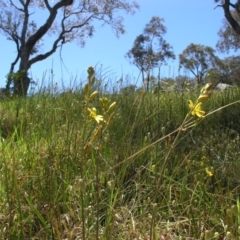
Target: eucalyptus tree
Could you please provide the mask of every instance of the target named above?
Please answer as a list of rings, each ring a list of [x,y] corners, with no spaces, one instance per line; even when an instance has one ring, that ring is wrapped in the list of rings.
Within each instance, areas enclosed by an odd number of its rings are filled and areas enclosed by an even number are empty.
[[[220,72],[222,77],[221,78],[222,81],[221,82],[229,84],[238,85],[240,85],[240,78],[239,80],[240,72],[240,56],[230,56],[221,60],[218,67],[218,71]]]
[[[11,65],[7,82],[7,89],[13,83],[14,94],[21,95],[26,95],[29,87],[30,82],[27,73],[30,67],[34,64],[47,58],[54,53],[58,48],[62,48],[64,44],[69,43],[75,40],[80,46],[84,46],[88,37],[92,37],[95,31],[94,24],[98,21],[111,26],[117,35],[125,33],[123,22],[122,12],[133,14],[139,6],[135,1],[121,0],[110,1],[108,0],[54,0],[0,0],[0,33],[15,44],[16,50],[16,55],[14,60]],[[43,47],[45,42],[52,40],[50,48],[45,50]],[[16,72],[14,71],[15,65],[20,63]],[[50,34],[51,38],[47,38]],[[18,74],[13,75],[14,72]]]
[[[146,25],[144,29],[142,34],[138,35],[135,40],[131,49],[127,52],[126,56],[130,61],[133,64],[141,71],[143,82],[145,78],[144,74],[147,74],[147,90],[149,83],[150,75],[150,71],[155,68],[159,67],[163,64],[165,64],[168,59],[175,59],[175,56],[172,50],[172,46],[162,37],[167,33],[167,29],[164,24],[164,19],[160,18],[157,16],[153,16],[150,21]]]
[[[218,63],[219,59],[215,54],[215,50],[211,47],[192,43],[179,55],[179,69],[184,68],[189,71],[194,75],[196,79],[198,84],[202,83],[204,77],[208,70],[214,67]]]

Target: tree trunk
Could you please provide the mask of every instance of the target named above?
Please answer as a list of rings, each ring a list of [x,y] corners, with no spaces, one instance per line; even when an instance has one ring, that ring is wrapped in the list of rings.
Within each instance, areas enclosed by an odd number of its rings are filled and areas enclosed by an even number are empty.
[[[148,71],[147,78],[147,87],[146,91],[149,92],[150,79],[150,75]]]
[[[19,69],[17,73],[18,75],[14,81],[14,86],[13,95],[24,96],[26,96],[30,84],[30,80],[28,76],[29,63],[30,51],[27,49],[21,50],[20,63]]]
[[[28,89],[30,84],[30,79],[27,75],[27,73],[28,72],[19,70],[18,73],[19,73],[19,77],[15,80],[14,81],[14,86],[13,95],[20,96],[26,96],[27,94]]]

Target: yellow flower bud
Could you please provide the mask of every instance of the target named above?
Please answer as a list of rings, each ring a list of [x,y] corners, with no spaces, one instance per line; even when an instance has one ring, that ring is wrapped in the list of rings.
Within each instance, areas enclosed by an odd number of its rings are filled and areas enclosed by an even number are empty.
[[[116,213],[114,216],[114,217],[117,222],[121,222],[120,223],[124,221],[124,219],[120,214]]]
[[[205,236],[205,240],[209,240],[212,239],[212,232],[210,230],[206,230],[205,233],[204,238]]]
[[[226,235],[227,239],[233,239],[233,236],[231,232],[229,231],[227,231]]]
[[[214,239],[218,238],[220,234],[217,232],[215,232],[213,237]]]
[[[154,213],[155,212],[157,212],[157,206],[158,208],[157,203],[153,203],[152,205]]]
[[[109,101],[108,98],[104,97],[105,98],[100,98],[99,102],[100,100],[100,104],[104,111],[106,111],[108,108]]]
[[[85,86],[85,95],[87,95],[88,97],[90,89],[90,85],[87,83]]]
[[[202,102],[208,99],[211,95],[212,94],[202,94],[198,97],[197,102],[199,102],[197,103]]]
[[[98,95],[98,91],[94,91],[93,94],[92,92],[89,98],[89,100],[92,99]]]
[[[155,175],[157,171],[156,166],[157,165],[152,165],[151,168],[151,170]]]
[[[115,187],[115,182],[112,180],[111,180],[107,182],[107,184],[111,191],[113,191]]]
[[[113,111],[116,107],[117,103],[115,102],[114,102],[109,106],[108,111]]]
[[[202,95],[203,94],[206,94],[210,91],[212,87],[212,83],[207,83],[201,90]]]
[[[237,205],[232,205],[231,208],[232,215],[236,217],[238,216],[238,209]]]

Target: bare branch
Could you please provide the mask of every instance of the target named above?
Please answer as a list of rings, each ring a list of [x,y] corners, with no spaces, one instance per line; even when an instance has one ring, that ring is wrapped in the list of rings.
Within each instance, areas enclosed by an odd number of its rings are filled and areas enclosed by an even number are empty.
[[[218,8],[219,7],[223,7],[223,5],[217,5],[214,9]]]
[[[41,61],[47,58],[55,52],[59,46],[58,47],[58,43],[62,40],[64,40],[64,34],[71,32],[72,32],[73,29],[82,27],[83,26],[92,18],[92,15],[89,17],[81,24],[73,26],[68,30],[65,30],[64,22],[65,18],[64,17],[61,23],[62,28],[62,32],[60,33],[58,38],[54,42],[51,50],[47,52],[44,54],[40,54],[30,60],[29,61],[29,67],[28,65],[29,69],[31,65],[39,61]]]
[[[19,38],[19,37],[15,35],[12,35],[12,38],[16,45],[17,51],[17,55],[15,59],[11,64],[10,70],[9,73],[13,73],[14,72],[14,68],[18,61],[19,61],[20,55],[20,51],[19,40],[18,42]],[[12,82],[12,79],[11,78],[7,78],[6,88],[9,92],[10,88],[10,86]]]
[[[231,3],[232,2],[228,2],[230,3],[228,4],[234,8],[236,8],[236,5]]]
[[[64,18],[66,19],[73,15],[77,15],[85,12],[82,10],[85,8],[83,8],[80,10],[76,12],[71,12],[67,14],[66,13],[66,7],[64,10]]]
[[[14,72],[14,68],[18,61],[20,57],[20,55],[18,51],[15,61],[14,59],[14,62],[11,63],[11,65],[9,73],[13,73]],[[12,82],[12,79],[10,78],[7,79],[6,89],[9,91],[10,90],[10,86]]]
[[[23,8],[25,4],[23,0],[19,0],[19,1],[23,6]]]
[[[224,14],[229,23],[235,31],[239,34],[240,34],[240,25],[238,23],[233,17],[230,10],[230,6],[234,7],[237,11],[236,6],[236,5],[231,4],[229,0],[225,0],[225,2],[222,6],[222,7],[224,10]]]
[[[33,47],[36,43],[38,41],[45,35],[52,25],[57,15],[57,11],[62,7],[64,7],[72,4],[73,2],[73,0],[63,0],[54,5],[48,18],[45,24],[44,24],[38,29],[36,33],[31,36],[28,40],[26,44],[28,48],[32,49]]]
[[[27,0],[26,3],[25,5],[24,3],[24,20],[22,29],[21,38],[22,45],[26,44],[25,43],[26,34],[28,26],[29,18],[28,5],[29,7],[30,0]]]
[[[92,15],[89,17],[82,23],[81,24],[72,26],[70,29],[65,31],[65,33],[68,33],[73,31],[74,29],[83,27],[83,26],[87,24],[88,21],[89,23],[89,20],[94,16]]]
[[[13,0],[10,0],[10,3],[19,11],[24,12],[24,9],[22,8],[17,7],[12,1]]]
[[[52,49],[44,54],[40,54],[29,60],[28,65],[29,69],[31,66],[31,65],[39,61],[41,61],[47,58],[55,52],[59,46],[58,47],[58,43],[63,39],[63,34],[60,34],[58,38],[57,37],[57,41],[56,39],[53,44]]]
[[[235,8],[239,14],[240,12],[240,0],[238,0],[236,4],[235,3]]]
[[[44,2],[48,10],[51,12],[52,9],[49,4],[48,0],[44,0]]]

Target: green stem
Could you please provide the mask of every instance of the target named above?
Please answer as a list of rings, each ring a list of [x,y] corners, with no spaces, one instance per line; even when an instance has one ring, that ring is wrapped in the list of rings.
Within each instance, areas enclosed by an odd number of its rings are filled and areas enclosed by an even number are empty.
[[[96,206],[96,240],[99,240],[99,219],[100,215],[99,210],[99,189],[100,191],[99,186],[99,157],[97,154],[96,161],[96,191],[97,197],[96,201],[97,199]]]

